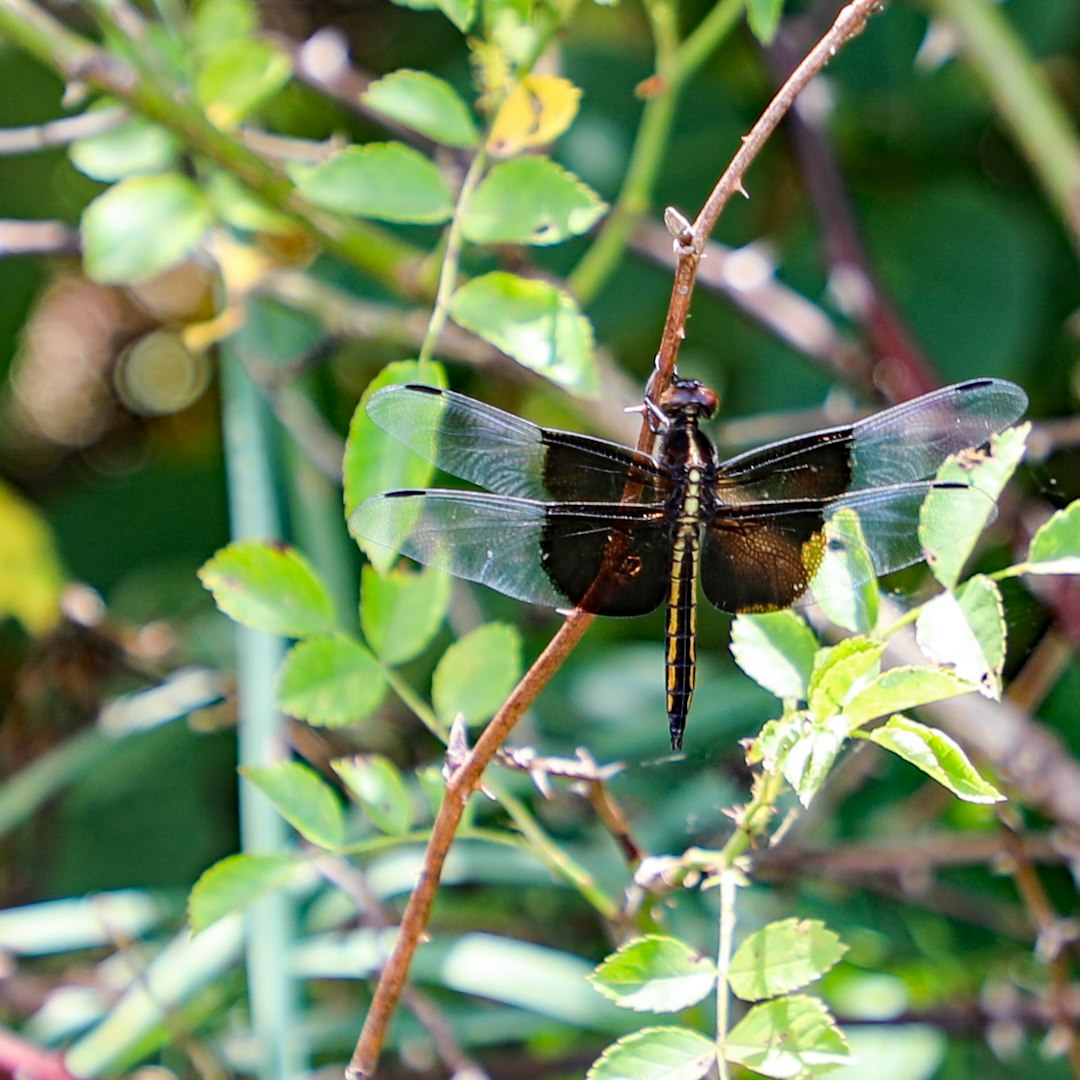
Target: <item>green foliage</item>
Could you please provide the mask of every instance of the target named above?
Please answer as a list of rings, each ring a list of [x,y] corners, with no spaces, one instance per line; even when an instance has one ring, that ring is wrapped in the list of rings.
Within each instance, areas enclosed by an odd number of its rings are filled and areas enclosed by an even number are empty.
[[[291,648],[282,665],[279,689],[279,703],[286,712],[315,725],[331,727],[360,722],[376,710],[385,695],[386,682],[378,660],[360,643],[345,635],[332,635],[302,641]]]
[[[200,933],[227,916],[280,888],[295,876],[298,866],[297,860],[289,855],[267,855],[237,854],[222,860],[206,871],[192,889],[188,902],[188,920],[193,933]]]
[[[822,977],[844,956],[848,949],[837,936],[818,920],[801,920],[792,918],[772,923],[748,936],[732,956],[728,970],[728,977],[732,992],[744,1001],[758,1001],[799,990]]]
[[[551,160],[539,154],[498,163],[491,169],[469,201],[462,218],[462,232],[466,239],[476,244],[516,244],[553,245],[589,231],[605,213],[607,207],[591,189]]]
[[[363,103],[379,114],[437,142],[456,148],[473,148],[479,143],[479,133],[469,108],[451,85],[427,72],[401,69],[373,82],[362,96]]]
[[[380,755],[357,755],[350,758],[335,759],[331,764],[334,771],[377,828],[390,835],[402,835],[409,829],[413,816],[412,800],[401,772],[388,758]]]
[[[213,593],[217,605],[234,620],[252,628],[287,637],[300,638],[327,633],[333,626],[333,603],[325,586],[304,556],[294,549],[283,549],[253,542],[238,542],[222,550],[205,563],[199,572],[200,581]]]
[[[595,396],[598,387],[591,357],[593,342],[591,327],[569,294],[546,282],[529,280],[497,270],[475,279],[459,288],[451,300],[450,314],[458,324],[494,345],[526,367],[583,396]]]
[[[243,775],[250,781],[273,803],[276,810],[309,842],[318,846],[331,849],[338,847],[343,840],[344,826],[340,803],[333,792],[314,770],[298,762],[282,762],[276,765],[261,767],[247,766],[242,769]]]
[[[313,167],[295,168],[294,175],[301,193],[315,205],[385,221],[421,224],[438,224],[447,221],[453,212],[453,196],[437,167],[418,151],[398,142],[348,147],[326,162]]]
[[[682,942],[669,937],[651,935],[630,941],[603,961],[589,979],[598,992],[622,1007],[636,1011],[675,1012],[697,1003],[714,989],[716,982],[716,968],[710,959],[694,953]]]
[[[204,234],[211,220],[208,206],[202,192],[192,180],[179,174],[166,172],[150,176],[136,176],[124,179],[93,201],[84,211],[82,223],[84,262],[88,275],[102,283],[137,283],[171,267],[189,254]]]
[[[493,623],[476,628],[447,649],[435,669],[432,691],[436,714],[447,726],[461,714],[468,724],[478,724],[492,717],[519,679],[522,670],[520,633],[513,626]]]
[[[780,1080],[804,1076],[815,1076],[854,1062],[848,1044],[823,1002],[813,996],[796,995],[774,999],[754,1006],[729,1033],[724,1049],[728,1059],[751,1068],[754,1072]]]

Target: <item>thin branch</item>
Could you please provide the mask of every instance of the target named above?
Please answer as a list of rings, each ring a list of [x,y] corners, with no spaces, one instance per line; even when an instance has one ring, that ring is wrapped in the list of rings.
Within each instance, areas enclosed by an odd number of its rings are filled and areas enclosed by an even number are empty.
[[[130,112],[125,106],[115,106],[101,109],[88,111],[79,115],[25,127],[0,129],[0,156],[23,154],[65,146],[77,140],[106,133],[117,128],[130,119]]]
[[[370,275],[400,295],[428,295],[430,291],[419,274],[423,253],[379,228],[324,211],[302,198],[290,180],[277,168],[228,133],[215,127],[195,104],[173,91],[147,60],[139,70],[77,34],[30,0],[5,0],[0,5],[0,34],[71,82],[82,82],[115,98],[176,134],[193,153],[200,154],[228,171],[263,200],[295,222],[328,251]]]
[[[568,617],[499,712],[486,728],[475,746],[452,776],[433,826],[421,873],[403,914],[396,943],[379,980],[366,1020],[346,1072],[347,1080],[367,1080],[374,1077],[388,1026],[402,994],[414,954],[423,937],[437,891],[444,862],[470,796],[478,788],[482,774],[517,722],[590,626],[594,616],[576,610]]]
[[[825,110],[796,106],[788,116],[788,130],[800,163],[799,172],[818,218],[830,281],[852,318],[863,327],[874,354],[867,375],[872,394],[883,393],[887,401],[895,403],[933,390],[939,383],[925,354],[884,288],[867,253],[838,160],[823,125]],[[785,78],[802,55],[810,29],[803,19],[786,19],[766,55],[778,80]]]
[[[61,222],[55,221],[23,221],[0,218],[0,258],[19,256],[64,255],[78,255],[81,248],[79,235],[77,230]]]
[[[834,23],[782,86],[751,130],[714,188],[694,223],[681,230],[673,229],[679,260],[657,360],[657,391],[662,390],[673,378],[679,348],[684,337],[686,322],[697,274],[697,268],[719,215],[733,194],[746,192],[743,181],[748,168],[801,92],[814,76],[819,73],[845,44],[862,32],[869,17],[881,8],[881,0],[853,0],[838,15]]]

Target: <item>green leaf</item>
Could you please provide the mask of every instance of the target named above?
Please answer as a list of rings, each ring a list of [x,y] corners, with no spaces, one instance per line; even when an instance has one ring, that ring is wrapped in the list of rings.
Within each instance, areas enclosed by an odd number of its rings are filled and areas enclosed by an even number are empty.
[[[292,72],[292,62],[288,55],[264,40],[255,38],[237,40],[213,51],[197,73],[195,81],[195,99],[216,126],[227,129],[233,128],[271,98],[287,84]]]
[[[831,716],[814,720],[805,711],[789,712],[780,719],[767,722],[751,745],[747,757],[749,764],[763,763],[765,771],[780,771],[804,806],[808,805],[826,778],[847,736],[847,724],[844,716]]]
[[[863,736],[894,753],[917,767],[965,801],[975,803],[990,803],[1003,801],[1005,797],[991,784],[980,776],[960,746],[945,733],[902,716],[894,716],[884,724]]]
[[[421,224],[436,224],[448,221],[453,212],[454,200],[448,185],[435,165],[418,151],[399,143],[391,142],[348,147],[332,158],[315,166],[294,166],[291,171],[301,193],[314,204],[333,210],[391,222]]]
[[[239,230],[287,235],[297,233],[299,228],[298,224],[260,200],[232,174],[223,170],[214,170],[208,172],[204,189],[215,214],[222,220]]]
[[[591,326],[571,296],[546,282],[522,278],[506,272],[496,271],[474,279],[460,288],[451,299],[450,313],[455,322],[492,344],[520,363],[555,383],[584,396],[594,396],[599,390],[592,354],[593,338]]]
[[[401,443],[378,427],[367,415],[366,406],[371,394],[385,386],[400,383],[416,383],[446,388],[445,372],[441,365],[429,363],[422,368],[412,360],[393,363],[384,368],[368,386],[351,420],[343,461],[345,510],[347,516],[369,496],[396,489],[424,487],[430,480],[434,470],[431,463],[416,455],[405,452]],[[353,536],[375,569],[384,572],[391,566],[398,556],[392,551]]]
[[[970,485],[969,490],[934,488],[924,503],[920,517],[919,536],[929,564],[937,580],[948,589],[955,587],[981,533],[996,515],[996,501],[1023,455],[1030,424],[1023,424],[992,438],[988,452],[971,450],[949,458],[938,472],[937,480]]]
[[[236,854],[227,857],[205,871],[192,888],[188,902],[188,921],[193,933],[198,933],[224,917],[284,886],[303,864],[291,855],[264,855]]]
[[[477,0],[393,0],[400,6],[414,10],[427,11],[439,10],[463,33],[467,31],[474,21],[477,8]]]
[[[637,1011],[676,1012],[699,1002],[716,988],[716,968],[711,959],[695,952],[678,939],[660,935],[650,935],[634,939],[606,958],[588,978],[598,992],[621,1007]]]
[[[879,674],[845,704],[845,715],[851,731],[874,719],[971,692],[977,688],[950,670],[921,666],[904,666],[890,669]]]
[[[197,571],[202,584],[211,591],[219,608],[232,619],[246,626],[287,637],[300,638],[329,632],[334,626],[334,607],[325,587],[305,558],[294,548],[276,547],[253,541],[233,543],[217,553]]]
[[[444,573],[429,569],[419,573],[399,568],[382,576],[369,566],[362,570],[360,617],[365,637],[385,664],[396,665],[412,659],[424,651],[436,635],[449,608],[450,594],[450,578]]]
[[[298,762],[285,761],[269,766],[243,766],[240,771],[271,801],[275,808],[306,840],[320,847],[333,850],[341,845],[344,833],[344,818],[338,796],[316,772],[308,766]]]
[[[748,0],[746,5],[748,24],[751,31],[762,45],[769,45],[772,41],[778,27],[783,5],[783,0]]]
[[[812,717],[823,720],[839,710],[872,679],[879,673],[880,661],[885,645],[859,636],[842,640],[837,645],[821,651],[816,659],[810,682],[808,710]]]
[[[750,935],[733,954],[729,969],[729,981],[732,992],[743,1000],[756,1001],[797,990],[820,978],[838,962],[847,950],[847,946],[820,921],[790,918],[767,925]]]
[[[1080,500],[1076,500],[1063,509],[1057,511],[1037,530],[1030,544],[1025,572],[1035,574],[1080,574]]]
[[[760,615],[738,615],[732,624],[730,649],[737,664],[750,678],[778,698],[806,700],[809,680],[819,643],[815,634],[802,617],[788,609]]]
[[[211,223],[209,208],[195,182],[174,172],[155,175],[132,177],[119,182],[88,205],[82,216],[81,229],[85,270],[92,279],[106,284],[134,284],[176,265],[191,252]]]
[[[696,1080],[707,1075],[715,1068],[717,1058],[716,1045],[695,1030],[678,1026],[656,1026],[644,1028],[613,1043],[586,1073],[587,1080]]]
[[[803,729],[781,757],[782,773],[803,806],[808,807],[816,793],[827,778],[848,734],[846,719],[841,716],[832,716],[820,721],[812,721],[808,716],[804,721]]]
[[[516,244],[551,245],[588,232],[603,215],[607,206],[591,189],[575,176],[546,157],[539,155],[526,155],[495,165],[481,183],[466,206],[462,221],[462,233],[469,241],[479,244]]]
[[[331,767],[363,808],[374,825],[388,835],[401,835],[408,831],[413,819],[412,801],[400,770],[387,758],[381,755],[357,755],[349,758],[339,758],[331,761]]]
[[[69,149],[69,155],[74,165],[86,175],[101,181],[113,181],[136,175],[161,172],[175,165],[179,150],[179,142],[171,132],[140,117],[132,117],[114,129],[97,135],[75,141]]]
[[[744,1065],[763,1075],[781,1080],[811,1075],[852,1063],[853,1059],[846,1041],[823,1003],[813,996],[796,995],[772,1000],[753,1007],[728,1034],[724,1044],[724,1053],[727,1060]]]
[[[357,641],[343,634],[305,640],[292,647],[282,663],[278,698],[281,710],[315,725],[333,727],[357,723],[370,715],[382,701],[387,687],[383,671],[371,653]]]
[[[196,54],[206,55],[253,36],[259,28],[259,15],[253,0],[200,0],[195,4],[191,32],[192,43]]]
[[[830,621],[857,633],[868,632],[876,623],[879,609],[880,593],[875,567],[856,511],[842,508],[829,517],[825,525],[822,563],[814,575],[812,583],[813,595]]]
[[[479,724],[495,714],[519,679],[522,667],[520,634],[514,627],[499,623],[489,623],[474,630],[447,649],[437,666],[433,678],[433,701],[437,715],[446,724],[451,724],[459,713],[463,715],[467,724]]]
[[[469,108],[450,84],[426,72],[406,69],[399,69],[371,84],[360,100],[372,110],[441,144],[459,148],[472,148],[479,144],[479,135]]]
[[[957,593],[945,593],[927,602],[920,611],[916,624],[917,641],[923,652],[935,663],[951,667],[957,675],[975,685],[985,696],[997,700],[1001,694],[1001,680],[1006,648],[1006,627],[1002,597],[996,584],[984,575],[978,575],[967,581]]]

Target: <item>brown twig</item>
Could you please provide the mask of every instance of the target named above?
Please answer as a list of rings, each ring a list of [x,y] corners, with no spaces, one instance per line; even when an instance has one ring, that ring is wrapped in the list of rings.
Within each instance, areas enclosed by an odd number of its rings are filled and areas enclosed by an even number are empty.
[[[413,956],[424,934],[446,857],[469,798],[479,785],[482,774],[522,714],[530,705],[589,627],[594,616],[576,610],[568,617],[495,717],[485,729],[475,746],[452,776],[433,826],[418,882],[410,897],[401,921],[397,942],[382,972],[360,1036],[346,1072],[347,1080],[366,1080],[374,1075],[387,1029],[404,988]]]
[[[848,41],[860,34],[870,16],[882,7],[880,0],[853,0],[840,11],[832,25],[786,80],[743,141],[742,145],[713,189],[694,223],[672,228],[678,256],[675,278],[657,361],[656,393],[661,392],[673,378],[679,348],[685,335],[685,326],[698,268],[707,241],[721,212],[734,193],[747,194],[743,182],[747,169],[782,119],[791,109],[798,95]]]
[[[861,327],[871,346],[872,359],[864,375],[874,391],[894,403],[926,393],[939,384],[926,357],[884,288],[867,253],[837,158],[822,123],[823,111],[795,106],[787,118],[787,127],[800,163],[799,171],[818,218],[829,276],[837,290],[842,291],[846,309]],[[785,77],[799,58],[812,29],[806,23],[807,18],[786,20],[766,54],[778,80]]]

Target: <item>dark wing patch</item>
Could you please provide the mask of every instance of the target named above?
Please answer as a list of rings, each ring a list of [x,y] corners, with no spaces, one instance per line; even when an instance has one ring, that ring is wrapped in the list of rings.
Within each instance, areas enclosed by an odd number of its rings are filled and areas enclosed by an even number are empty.
[[[562,609],[583,605],[587,610],[606,615],[637,615],[653,610],[664,598],[670,560],[669,531],[656,510],[636,505],[584,505],[570,507],[484,493],[426,490],[396,492],[367,499],[350,517],[349,527],[356,536],[400,553],[423,564],[484,585],[522,601]],[[619,555],[603,585],[593,588],[610,549]]]
[[[713,605],[728,612],[769,611],[796,604],[807,604],[918,562],[924,558],[918,534],[919,511],[926,496],[934,487],[957,502],[958,530],[970,512],[969,500],[987,502],[987,496],[971,488],[917,482],[850,493],[830,500],[798,500],[719,508],[706,530],[701,561],[703,591]],[[861,536],[864,550],[855,553],[845,550],[853,535]]]
[[[776,442],[729,459],[718,469],[717,494],[719,501],[735,505],[814,497],[824,499],[854,491],[931,478],[948,455],[982,444],[1020,418],[1028,405],[1022,389],[1004,380],[977,379],[947,387],[869,417],[857,423]]]

